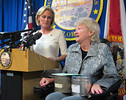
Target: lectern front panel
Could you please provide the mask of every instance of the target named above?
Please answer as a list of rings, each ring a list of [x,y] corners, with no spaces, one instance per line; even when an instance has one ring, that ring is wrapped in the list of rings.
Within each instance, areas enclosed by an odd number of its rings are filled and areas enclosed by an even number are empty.
[[[1,74],[1,87],[2,85],[1,90],[1,100],[22,100],[22,73],[21,72],[11,71],[3,71],[2,69]]]

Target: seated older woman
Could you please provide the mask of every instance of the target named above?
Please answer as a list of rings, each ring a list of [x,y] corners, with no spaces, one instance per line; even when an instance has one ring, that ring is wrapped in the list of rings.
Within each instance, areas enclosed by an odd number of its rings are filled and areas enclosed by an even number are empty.
[[[100,42],[99,36],[100,30],[98,23],[94,20],[90,18],[85,18],[78,20],[78,22],[76,24],[76,29],[75,33],[76,37],[76,41],[77,43],[72,45],[68,48],[67,57],[66,56],[65,66],[63,70],[63,72],[75,74],[90,75],[92,78],[92,84],[91,91],[93,94],[95,93],[99,94],[103,92],[103,88],[107,88],[106,89],[113,85],[113,84],[119,80],[119,77],[115,66],[111,52],[109,47],[105,44]],[[68,95],[59,92],[55,92],[48,95],[45,100],[89,100],[89,98],[84,98],[80,96]],[[50,78],[52,79],[47,79],[43,80],[40,84],[52,82],[54,79]]]

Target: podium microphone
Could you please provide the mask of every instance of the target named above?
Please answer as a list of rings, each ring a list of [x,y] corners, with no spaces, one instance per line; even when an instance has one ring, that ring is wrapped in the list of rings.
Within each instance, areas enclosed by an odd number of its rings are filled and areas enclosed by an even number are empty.
[[[21,45],[19,48],[19,49],[24,50],[25,50],[26,46],[28,48],[37,42],[35,41],[38,40],[42,35],[42,33],[40,32],[35,33],[34,35],[30,35],[27,37],[23,39],[22,38]]]
[[[27,45],[28,47],[31,46],[36,43],[36,39],[37,41],[42,35],[42,33],[41,32],[37,32],[37,33],[32,36],[32,37],[27,40]]]

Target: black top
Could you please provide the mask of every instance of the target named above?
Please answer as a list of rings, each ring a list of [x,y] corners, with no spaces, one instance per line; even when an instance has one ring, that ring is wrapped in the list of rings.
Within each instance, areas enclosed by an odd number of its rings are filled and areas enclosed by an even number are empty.
[[[83,51],[81,48],[82,54],[82,59],[84,59],[87,54],[87,51]]]

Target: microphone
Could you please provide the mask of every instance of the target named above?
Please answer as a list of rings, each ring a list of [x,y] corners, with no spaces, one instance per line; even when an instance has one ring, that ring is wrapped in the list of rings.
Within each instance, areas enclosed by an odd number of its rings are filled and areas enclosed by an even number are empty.
[[[26,33],[22,32],[21,35],[22,36],[21,40],[24,38],[29,36],[32,35],[33,32],[36,32],[36,28],[34,26],[33,28],[28,30],[31,31]]]
[[[30,31],[32,32],[27,33],[30,35],[37,30],[36,29],[34,26],[32,29],[23,30],[19,31],[9,32],[0,32],[0,39],[2,40],[10,38],[13,38],[17,40],[17,36],[19,40],[21,37],[20,33],[23,32]]]
[[[42,33],[41,32],[37,32],[37,33],[32,36],[32,37],[27,40],[27,45],[28,47],[31,46],[36,43],[36,39],[37,41],[42,35]]]
[[[21,44],[22,46],[23,44],[23,48],[27,47],[27,48],[31,46],[36,43],[36,39],[37,41],[42,35],[42,33],[40,32],[35,33],[33,36],[33,34],[29,36],[25,37],[27,38],[22,39]]]

